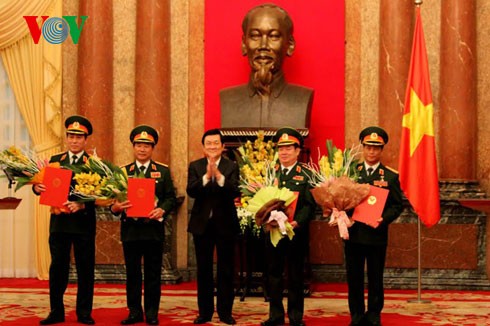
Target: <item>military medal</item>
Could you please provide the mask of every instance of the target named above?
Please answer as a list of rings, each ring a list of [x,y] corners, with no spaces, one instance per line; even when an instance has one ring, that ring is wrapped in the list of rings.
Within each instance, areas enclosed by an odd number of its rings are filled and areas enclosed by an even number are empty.
[[[383,187],[388,187],[388,182],[383,180],[383,179],[379,180],[375,180],[373,183],[374,186]]]

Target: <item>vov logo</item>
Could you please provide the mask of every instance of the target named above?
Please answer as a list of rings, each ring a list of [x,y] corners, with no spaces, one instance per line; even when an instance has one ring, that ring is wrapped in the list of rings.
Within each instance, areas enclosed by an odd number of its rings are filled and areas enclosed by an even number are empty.
[[[32,39],[36,45],[40,41],[41,33],[46,41],[52,44],[60,44],[65,41],[69,33],[74,44],[78,44],[79,39],[85,22],[88,16],[79,16],[81,20],[79,27],[77,24],[77,20],[78,16],[62,16],[62,18],[58,17],[41,16],[42,19],[41,26],[38,25],[37,20],[38,16],[23,16],[27,23]]]

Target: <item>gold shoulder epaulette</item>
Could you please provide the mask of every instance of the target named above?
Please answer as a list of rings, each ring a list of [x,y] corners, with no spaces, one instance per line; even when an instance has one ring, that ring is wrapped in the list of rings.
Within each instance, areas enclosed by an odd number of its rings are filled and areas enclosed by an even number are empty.
[[[168,165],[161,162],[155,161],[155,163],[156,163],[163,166],[168,167]]]
[[[388,166],[385,166],[387,169],[396,174],[398,174],[398,171]]]
[[[128,166],[132,164],[132,162],[118,166],[122,169],[126,169],[126,166]]]
[[[63,151],[56,153],[51,156],[55,156],[62,155],[64,153],[66,153],[66,151]]]

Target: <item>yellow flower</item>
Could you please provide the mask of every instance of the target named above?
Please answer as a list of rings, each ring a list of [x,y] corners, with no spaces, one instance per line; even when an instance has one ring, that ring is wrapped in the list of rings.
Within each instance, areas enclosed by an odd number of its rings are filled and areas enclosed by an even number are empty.
[[[327,156],[322,156],[319,161],[318,163],[320,172],[327,178],[330,177],[331,173],[331,169],[329,161]]]
[[[333,169],[335,174],[338,175],[340,171],[341,172],[342,172],[343,164],[343,157],[342,150],[338,149],[334,154]]]

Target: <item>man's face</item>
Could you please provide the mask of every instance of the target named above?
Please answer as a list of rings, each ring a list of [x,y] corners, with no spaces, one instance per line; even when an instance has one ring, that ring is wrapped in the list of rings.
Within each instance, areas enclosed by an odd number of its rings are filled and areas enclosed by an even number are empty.
[[[87,138],[86,136],[81,134],[77,134],[67,133],[66,136],[66,143],[69,151],[75,154],[82,152],[85,148],[87,142]]]
[[[220,135],[209,135],[204,138],[204,141],[203,148],[205,156],[210,159],[217,159],[222,156],[221,155],[224,149],[224,145],[221,142],[221,140]]]
[[[297,160],[301,150],[293,145],[290,145],[286,146],[282,146],[278,147],[278,154],[279,160],[282,165],[286,167],[288,167],[294,164]]]
[[[275,72],[281,69],[282,63],[286,55],[292,55],[294,48],[294,40],[291,44],[284,18],[284,14],[277,9],[269,8],[262,8],[254,11],[250,14],[247,29],[242,38],[242,50],[243,54],[248,56],[249,63],[253,71],[259,71],[263,66],[270,67],[271,72]]]
[[[363,155],[365,162],[369,165],[374,165],[380,161],[383,148],[382,146],[364,145],[363,146]]]
[[[145,163],[151,159],[153,151],[154,148],[152,144],[139,142],[137,142],[133,144],[133,146],[134,156],[137,161],[141,163]]]

